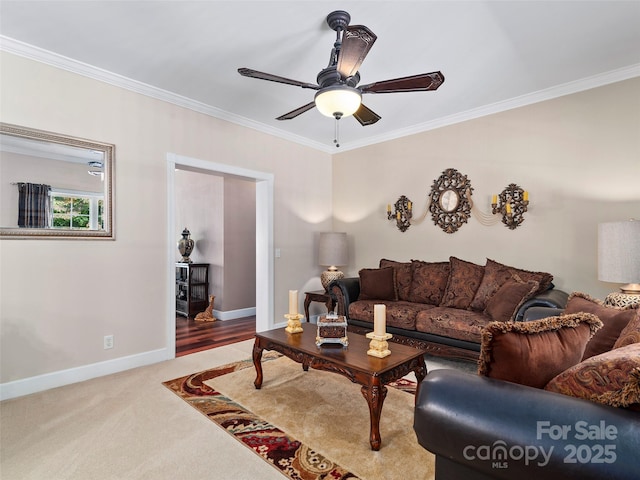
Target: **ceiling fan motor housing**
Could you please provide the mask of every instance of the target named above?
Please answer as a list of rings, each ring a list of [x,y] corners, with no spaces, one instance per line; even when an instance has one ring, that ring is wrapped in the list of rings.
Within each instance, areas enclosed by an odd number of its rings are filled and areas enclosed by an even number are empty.
[[[335,31],[343,30],[349,25],[351,17],[349,13],[345,11],[339,10],[330,13],[327,17],[326,21],[330,28]]]

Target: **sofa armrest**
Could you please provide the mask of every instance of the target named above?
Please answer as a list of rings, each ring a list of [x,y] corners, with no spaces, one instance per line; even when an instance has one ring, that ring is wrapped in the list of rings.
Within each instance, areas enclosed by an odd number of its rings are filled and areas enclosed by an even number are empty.
[[[474,375],[454,370],[434,370],[422,381],[416,400],[414,427],[420,445],[443,459],[442,465],[447,468],[454,464],[454,470],[467,472],[467,476],[454,478],[555,479],[576,478],[593,480],[605,478],[628,479],[637,478],[637,460],[640,449],[640,417],[637,413],[509,382]],[[436,479],[440,480],[438,461],[436,459]]]
[[[336,303],[336,313],[339,315],[344,315],[347,319],[348,317],[349,304],[353,301],[357,300],[360,290],[360,282],[359,277],[351,277],[347,278],[343,278],[332,281],[329,285],[329,291]]]
[[[550,307],[536,306],[527,309],[524,313],[523,321],[530,321],[542,319],[550,317],[562,315],[564,311],[563,309]]]
[[[527,310],[532,307],[548,307],[560,309],[565,309],[569,294],[566,292],[554,288],[538,294],[523,303],[516,314],[515,321],[522,321]]]

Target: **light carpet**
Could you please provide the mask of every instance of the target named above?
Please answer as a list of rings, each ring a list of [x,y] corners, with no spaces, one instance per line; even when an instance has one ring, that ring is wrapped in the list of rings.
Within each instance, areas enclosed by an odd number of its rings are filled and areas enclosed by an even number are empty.
[[[390,479],[417,480],[433,479],[434,473],[434,456],[419,446],[412,428],[414,403],[414,396],[400,389],[389,387],[382,411],[380,427],[383,447],[376,452],[369,448],[369,413],[366,401],[360,391],[360,386],[337,374],[315,370],[303,371],[301,365],[284,357],[263,362],[264,380],[261,391],[254,388],[255,370],[250,362],[246,362],[245,368],[229,367],[222,376],[214,373],[214,378],[203,381],[207,386],[285,433],[288,438],[299,441],[306,447],[297,453],[295,461],[271,458],[272,463],[288,463],[277,467],[294,479],[302,471],[306,474],[315,473],[313,465],[319,466],[316,478],[350,478],[354,475],[364,480]],[[217,422],[221,412],[225,415],[226,406],[205,405],[206,398],[199,405],[197,398],[183,398]],[[245,420],[219,422],[239,439],[247,432],[241,431],[239,436],[237,425]],[[290,463],[306,463],[308,468],[293,468]],[[177,385],[174,381],[165,383],[175,390]],[[256,452],[265,456],[263,451],[253,445]],[[251,443],[256,441],[251,431]]]

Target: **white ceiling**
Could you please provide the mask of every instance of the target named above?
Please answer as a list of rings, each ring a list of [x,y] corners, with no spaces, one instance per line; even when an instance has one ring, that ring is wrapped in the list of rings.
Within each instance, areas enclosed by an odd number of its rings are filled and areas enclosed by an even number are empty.
[[[339,1],[116,1],[0,0],[0,46],[5,50],[66,68],[326,151],[334,153],[334,122],[313,109],[288,122],[274,119],[313,100],[314,91],[240,76],[236,68],[245,67],[315,84],[318,72],[327,65],[336,34],[325,23],[326,15],[336,9],[348,10],[352,24],[366,25],[379,37],[360,69],[361,84],[440,70],[446,79],[438,91],[363,95],[363,102],[383,118],[377,123],[363,128],[353,117],[340,120],[341,151],[363,146],[640,75],[640,1]]]

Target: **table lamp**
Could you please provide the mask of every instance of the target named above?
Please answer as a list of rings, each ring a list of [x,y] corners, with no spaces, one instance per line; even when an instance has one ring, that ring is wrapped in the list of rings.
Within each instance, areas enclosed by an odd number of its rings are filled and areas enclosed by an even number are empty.
[[[340,278],[344,278],[344,274],[336,267],[347,265],[347,252],[348,252],[346,232],[324,232],[320,233],[319,244],[319,250],[318,261],[319,265],[329,267],[321,275],[321,284],[328,293],[328,286],[332,281]]]
[[[602,223],[598,227],[598,279],[601,281],[626,284],[620,287],[621,293],[609,295],[616,298],[612,301],[608,296],[609,303],[613,303],[619,306],[623,306],[633,303],[640,303],[640,221],[631,220],[627,221]]]

